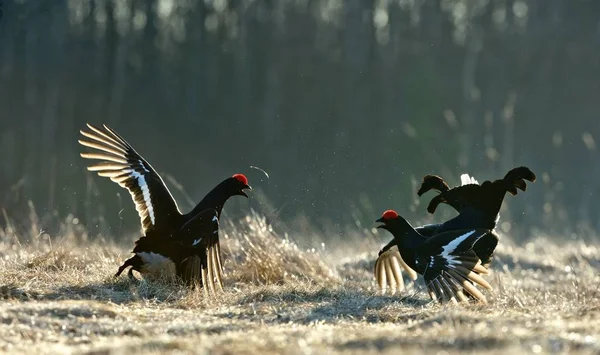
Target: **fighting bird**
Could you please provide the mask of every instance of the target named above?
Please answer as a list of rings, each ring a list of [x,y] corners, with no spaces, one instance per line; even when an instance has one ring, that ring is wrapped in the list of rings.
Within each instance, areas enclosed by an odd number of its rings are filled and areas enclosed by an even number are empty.
[[[522,166],[510,170],[503,178],[492,181],[484,181],[480,186],[476,180],[463,173],[461,177],[462,185],[450,189],[448,185],[441,177],[434,175],[426,175],[423,179],[422,184],[417,193],[419,197],[432,189],[440,193],[432,199],[427,208],[428,212],[433,214],[441,202],[447,204],[457,211],[459,215],[438,226],[438,232],[464,228],[481,228],[494,229],[499,219],[499,212],[507,192],[514,196],[519,190],[526,191],[527,187],[526,181],[535,182],[537,177],[529,168]]]
[[[244,174],[236,174],[224,180],[211,190],[197,206],[188,213],[182,215],[175,200],[160,176],[150,164],[123,138],[108,126],[103,125],[103,130],[88,124],[89,131],[79,131],[86,139],[78,140],[81,145],[96,150],[90,153],[81,153],[81,157],[101,161],[86,168],[102,177],[107,177],[129,191],[141,220],[143,236],[135,242],[134,256],[124,262],[115,275],[117,277],[130,266],[128,274],[133,279],[133,269],[143,275],[152,275],[159,271],[171,270],[186,283],[192,284],[198,277],[194,272],[192,261],[199,257],[202,286],[212,292],[223,288],[222,273],[223,273],[218,232],[219,228],[219,219],[224,204],[232,196],[239,195],[249,197],[244,190],[252,190]]]
[[[420,197],[431,189],[440,193],[432,199],[428,207],[428,211],[433,214],[440,203],[445,203],[453,207],[459,215],[443,223],[426,225],[416,228],[419,234],[425,238],[443,232],[473,228],[480,228],[494,230],[499,220],[499,212],[505,196],[507,192],[515,196],[519,190],[526,191],[527,185],[525,181],[535,182],[536,176],[529,168],[521,166],[510,170],[504,178],[492,181],[486,181],[480,185],[477,180],[467,174],[461,175],[461,186],[451,188],[441,177],[434,175],[426,175],[417,193]],[[385,272],[394,274],[397,280],[402,280],[401,270],[404,269],[412,280],[416,280],[417,274],[402,261],[396,241],[392,239],[379,253],[376,263],[376,270],[384,268]],[[491,264],[493,254],[498,242],[498,237],[483,239],[474,244],[473,250],[486,268]],[[386,284],[377,272],[375,276],[380,287],[384,293],[388,286],[393,293],[404,290],[404,283],[396,284],[394,288],[390,283]]]
[[[495,233],[489,229],[475,228],[447,231],[427,237],[422,235],[394,210],[386,210],[376,222],[381,223],[377,228],[389,231],[393,236],[403,261],[411,269],[423,275],[428,292],[432,300],[441,302],[450,301],[454,303],[463,302],[468,302],[471,297],[486,304],[486,298],[477,286],[492,290],[491,285],[480,275],[489,273],[473,249],[475,244],[483,240],[497,240]],[[382,277],[384,285],[389,281],[394,284],[402,280],[397,280],[397,274],[390,272],[391,268],[386,268],[379,264],[374,271]]]

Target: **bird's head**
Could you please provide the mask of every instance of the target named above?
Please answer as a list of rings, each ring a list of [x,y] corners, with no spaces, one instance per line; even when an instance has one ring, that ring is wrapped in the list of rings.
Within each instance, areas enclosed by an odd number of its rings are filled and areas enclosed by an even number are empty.
[[[383,223],[375,228],[380,229],[384,229],[390,231],[390,228],[392,228],[399,223],[401,218],[397,212],[393,210],[386,210],[379,219],[376,220],[376,222],[381,223]]]
[[[375,228],[384,229],[391,233],[398,244],[399,247],[406,248],[414,248],[421,244],[423,240],[423,236],[418,233],[410,224],[409,222],[393,210],[386,210],[376,222],[382,223]]]
[[[248,182],[248,181],[247,177],[243,174],[235,174],[228,180],[230,180],[230,184],[231,188],[233,191],[232,195],[239,195],[244,196],[248,199],[248,196],[244,190],[248,190],[251,191],[252,189]]]

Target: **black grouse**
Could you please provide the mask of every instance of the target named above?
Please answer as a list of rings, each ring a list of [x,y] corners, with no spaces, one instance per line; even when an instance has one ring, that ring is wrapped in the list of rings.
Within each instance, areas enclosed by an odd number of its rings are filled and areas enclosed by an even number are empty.
[[[433,198],[428,207],[429,213],[434,213],[439,203],[448,203],[460,214],[444,223],[424,225],[415,229],[424,237],[429,237],[434,234],[448,231],[474,228],[495,229],[499,218],[499,213],[506,191],[516,196],[517,188],[525,191],[527,186],[525,180],[533,182],[537,179],[535,175],[528,167],[518,167],[509,171],[502,180],[486,181],[481,185],[473,178],[466,174],[461,175],[461,185],[450,189],[448,185],[441,177],[433,175],[426,175],[417,193],[420,196],[431,190],[439,191],[439,195]],[[380,250],[376,264],[386,268],[390,273],[401,274],[400,264],[412,279],[416,280],[416,273],[408,268],[401,260],[395,240],[394,239]],[[485,267],[489,267],[498,241],[489,238],[480,241],[475,244],[473,249]],[[392,284],[385,285],[376,273],[376,278],[380,287],[384,292],[388,285],[392,292],[403,290],[404,284],[392,286]],[[397,279],[402,280],[402,276],[398,274]]]
[[[161,177],[145,159],[134,150],[132,146],[113,130],[104,124],[104,130],[86,124],[90,131],[79,131],[87,140],[78,140],[81,145],[98,150],[92,153],[80,153],[83,158],[102,161],[88,167],[89,171],[97,172],[99,176],[108,177],[130,192],[141,220],[143,236],[135,242],[134,256],[126,261],[118,270],[115,276],[119,276],[129,266],[129,276],[133,277],[132,271],[136,270],[143,275],[151,275],[157,271],[167,272],[174,269],[176,275],[189,284],[201,278],[202,286],[212,292],[218,288],[222,289],[222,265],[218,232],[220,215],[224,204],[232,196],[239,195],[248,197],[244,190],[251,190],[246,177],[242,174],[236,174],[217,185],[193,210],[186,214],[181,213],[173,197]],[[199,258],[201,276],[194,272],[190,264],[195,257]]]
[[[514,196],[518,194],[518,189],[526,192],[527,186],[525,181],[536,182],[536,176],[529,168],[521,166],[511,170],[501,179],[490,181],[485,181],[480,185],[466,174],[461,175],[462,185],[450,189],[448,185],[440,176],[428,175],[423,178],[423,182],[417,193],[420,197],[428,191],[435,190],[439,192],[430,202],[427,208],[428,212],[433,214],[440,203],[445,203],[453,207],[460,215],[438,226],[438,232],[464,228],[481,228],[494,229],[499,219],[499,212],[507,192]]]
[[[486,303],[487,301],[484,295],[477,289],[476,284],[491,291],[492,286],[479,275],[488,274],[488,270],[482,265],[473,248],[477,242],[488,239],[492,241],[497,240],[495,233],[488,229],[479,228],[458,230],[436,233],[429,237],[425,237],[416,230],[402,217],[392,210],[386,210],[377,222],[383,223],[376,227],[387,230],[393,235],[402,259],[409,268],[423,275],[430,297],[440,302],[449,301],[454,303],[461,302],[469,302],[467,295],[480,301]],[[388,278],[397,282],[402,280],[396,280],[396,274],[390,272],[391,268],[385,268],[380,265],[375,270],[386,285]]]

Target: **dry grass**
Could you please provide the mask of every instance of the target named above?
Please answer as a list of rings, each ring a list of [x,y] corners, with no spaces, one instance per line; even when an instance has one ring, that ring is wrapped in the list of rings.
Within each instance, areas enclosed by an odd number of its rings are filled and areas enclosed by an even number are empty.
[[[514,246],[506,237],[502,240],[490,279],[495,291],[488,306],[442,306],[430,303],[420,280],[402,296],[377,295],[371,271],[379,244],[347,241],[356,246],[351,254],[329,246],[319,253],[303,250],[292,242],[275,234],[261,217],[252,214],[245,222],[225,224],[224,249],[226,256],[226,291],[213,300],[206,300],[202,291],[187,289],[178,285],[142,281],[137,285],[126,278],[111,278],[117,267],[129,254],[130,245],[119,247],[107,242],[89,243],[83,231],[63,228],[64,237],[50,241],[32,227],[29,243],[19,244],[14,230],[0,231],[0,275],[2,282],[0,289],[0,349],[5,352],[26,353],[166,353],[264,354],[379,353],[507,353],[511,352],[556,353],[598,353],[600,349],[600,291],[599,286],[600,250],[582,244],[556,245],[543,238],[523,246]]]

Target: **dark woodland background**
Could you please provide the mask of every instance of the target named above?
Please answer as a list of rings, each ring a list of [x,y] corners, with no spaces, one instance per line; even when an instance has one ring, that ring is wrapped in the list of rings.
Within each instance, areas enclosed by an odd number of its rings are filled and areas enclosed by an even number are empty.
[[[324,228],[356,225],[369,228],[384,209],[393,208],[415,221],[431,221],[425,209],[428,198],[416,200],[415,189],[423,174],[438,173],[454,185],[464,171],[481,180],[500,178],[513,166],[528,165],[540,179],[521,195],[507,198],[501,220],[509,222],[518,239],[541,229],[563,238],[593,234],[600,225],[600,158],[595,141],[600,137],[600,0],[157,0],[4,0],[0,25],[0,187],[1,227],[8,219],[26,225],[31,205],[46,222],[43,228],[52,229],[52,221],[74,215],[91,230],[107,228],[112,235],[137,231],[140,224],[128,193],[109,181],[86,172],[77,139],[86,122],[109,125],[126,138],[157,170],[177,180],[192,201],[199,201],[214,184],[235,173],[245,172],[257,191],[248,202],[233,198],[225,210],[231,216],[256,208],[276,219]],[[182,210],[189,210],[188,198],[166,179]],[[447,207],[433,221],[454,215]],[[259,166],[270,174],[270,180],[249,165]]]

